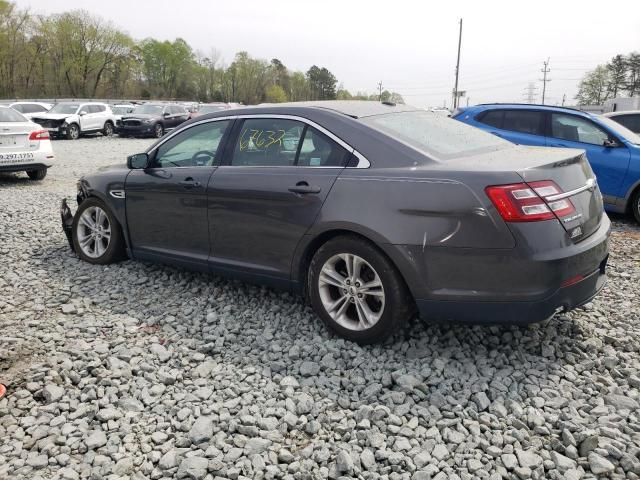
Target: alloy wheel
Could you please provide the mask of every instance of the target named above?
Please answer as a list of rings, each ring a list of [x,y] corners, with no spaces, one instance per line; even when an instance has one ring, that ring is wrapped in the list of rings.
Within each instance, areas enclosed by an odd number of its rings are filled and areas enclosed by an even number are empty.
[[[83,253],[89,257],[94,258],[98,258],[105,254],[111,240],[111,226],[107,215],[104,210],[96,206],[91,206],[82,212],[78,223],[77,230],[78,243]]]
[[[326,261],[321,269],[318,281],[319,296],[324,308],[334,321],[343,327],[352,330],[364,330],[373,327],[380,319],[384,311],[385,303],[385,296],[384,287],[378,274],[372,266],[365,260],[357,255],[346,253],[342,253],[333,256]]]

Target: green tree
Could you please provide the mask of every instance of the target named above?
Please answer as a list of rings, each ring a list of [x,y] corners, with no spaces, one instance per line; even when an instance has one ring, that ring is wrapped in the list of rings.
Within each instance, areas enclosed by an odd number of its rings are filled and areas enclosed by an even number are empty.
[[[195,63],[194,54],[190,46],[183,39],[179,38],[172,42],[166,41],[161,42],[154,39],[147,39],[142,42],[141,51],[145,81],[152,96],[171,99],[176,98],[187,97],[194,92],[191,74]]]
[[[608,87],[611,97],[613,98],[617,97],[619,92],[623,90],[625,86],[627,77],[627,61],[624,55],[616,55],[606,66],[608,73]]]
[[[599,65],[594,70],[589,72],[584,76],[579,85],[579,91],[575,98],[578,100],[579,105],[599,104],[599,105],[609,98],[610,92],[609,85],[610,83],[609,72],[605,65]]]
[[[280,103],[288,101],[287,95],[284,89],[279,85],[274,85],[267,86],[265,94],[265,101],[269,103]]]
[[[632,97],[640,94],[640,53],[636,52],[628,54],[626,61],[628,72],[627,79],[625,84],[625,88],[627,91],[629,96]]]
[[[233,100],[238,101],[246,105],[251,105],[260,103],[264,101],[266,88],[269,83],[269,64],[263,60],[253,58],[246,52],[240,52],[236,54],[234,61],[229,67],[232,79]]]
[[[290,76],[290,84],[289,97],[291,101],[305,101],[310,99],[310,90],[308,82],[303,72],[293,72]]]
[[[337,79],[329,70],[323,67],[321,68],[314,65],[307,71],[306,77],[308,81],[311,94],[314,100],[330,100],[336,98],[336,89]]]

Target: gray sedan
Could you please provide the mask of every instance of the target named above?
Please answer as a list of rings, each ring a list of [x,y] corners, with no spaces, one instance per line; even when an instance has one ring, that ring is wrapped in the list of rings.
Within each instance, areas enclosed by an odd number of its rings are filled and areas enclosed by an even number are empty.
[[[100,265],[127,258],[166,263],[302,292],[331,331],[360,343],[378,342],[399,330],[415,312],[426,318],[486,323],[503,322],[521,324],[539,321],[588,302],[604,285],[610,227],[595,178],[582,150],[520,147],[449,118],[406,106],[371,102],[314,102],[227,110],[192,119],[142,153],[129,156],[127,164],[100,171],[80,179],[75,216],[63,200],[62,221],[72,247],[83,260]]]

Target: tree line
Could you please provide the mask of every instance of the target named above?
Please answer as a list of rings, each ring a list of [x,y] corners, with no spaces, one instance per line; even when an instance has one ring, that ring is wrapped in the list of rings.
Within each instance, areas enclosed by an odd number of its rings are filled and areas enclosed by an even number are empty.
[[[375,95],[360,92],[353,94],[339,86],[336,76],[326,68],[313,65],[306,72],[289,70],[279,59],[266,60],[252,57],[245,51],[237,53],[231,63],[226,65],[215,48],[206,53],[193,49],[185,40],[161,41],[151,38],[138,41],[109,22],[84,10],[75,10],[53,15],[34,15],[11,2],[0,0],[0,98],[106,98],[167,99],[238,102],[249,105],[266,102],[342,99],[378,99],[404,103],[398,93],[385,91]]]
[[[627,55],[615,55],[608,63],[599,65],[593,70],[587,73],[580,82],[579,89],[576,99],[580,105],[588,105],[593,104],[600,105],[609,99],[625,95],[631,97],[640,95],[640,53],[634,52]]]

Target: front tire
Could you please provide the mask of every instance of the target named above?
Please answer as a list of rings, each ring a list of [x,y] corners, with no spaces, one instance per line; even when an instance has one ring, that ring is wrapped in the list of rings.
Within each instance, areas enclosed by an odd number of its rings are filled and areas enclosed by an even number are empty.
[[[39,181],[44,179],[47,175],[47,171],[46,167],[41,169],[31,170],[26,171],[27,174],[31,180]]]
[[[91,197],[81,203],[74,217],[72,225],[72,238],[75,251],[81,259],[93,264],[109,264],[125,258],[125,247],[121,228],[117,220],[111,211],[101,200]]]
[[[155,138],[161,138],[164,134],[164,129],[163,125],[158,123],[154,126],[154,130],[153,133]]]
[[[69,140],[77,140],[80,136],[80,129],[78,125],[74,123],[68,126],[66,138]]]
[[[307,291],[312,306],[328,328],[344,338],[362,344],[367,344],[381,342],[401,329],[414,312],[414,302],[401,276],[389,259],[372,244],[354,236],[341,236],[330,240],[318,249],[310,264],[307,277]]]
[[[103,135],[108,137],[112,136],[114,132],[114,128],[113,124],[109,121],[107,121],[104,125],[103,132],[102,130]]]
[[[637,190],[633,196],[631,202],[631,207],[632,213],[635,219],[639,224],[640,222],[640,189]]]

